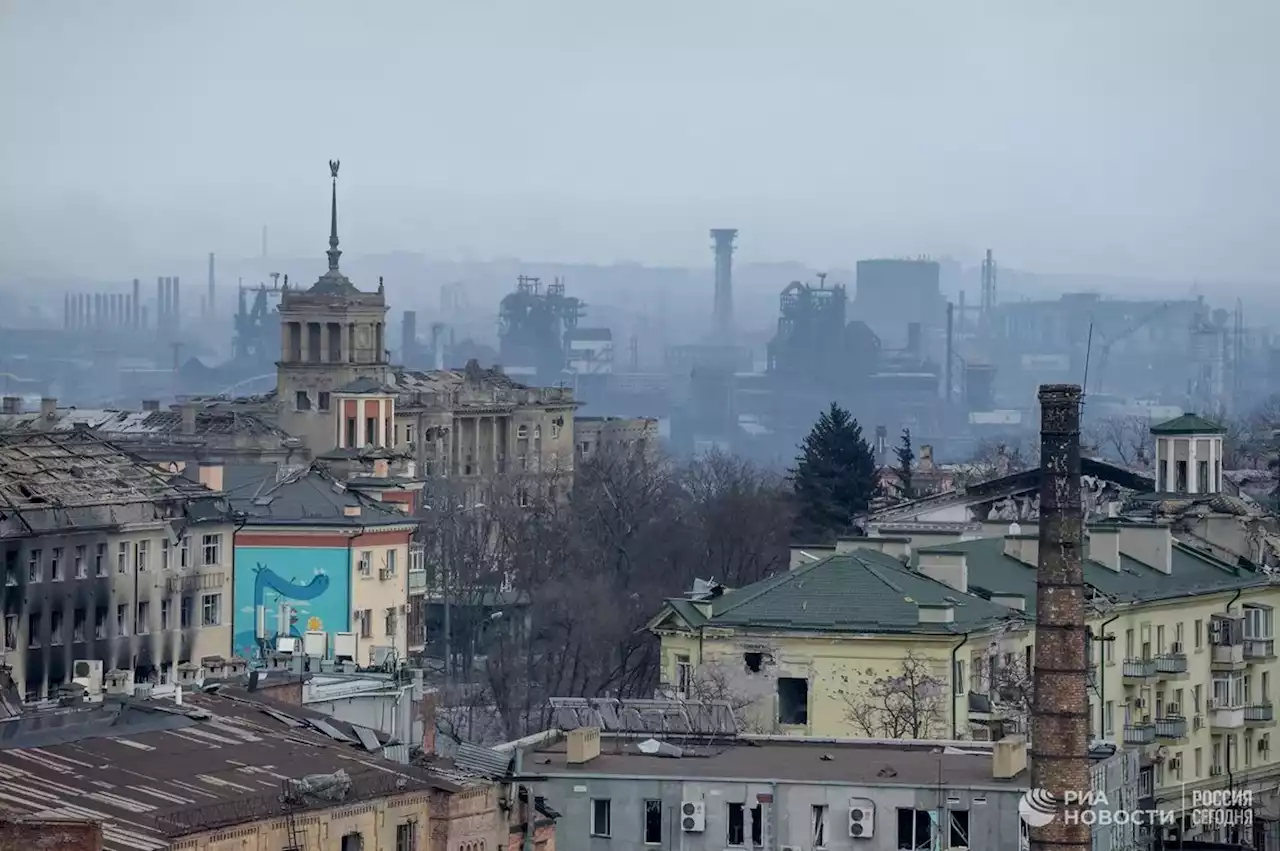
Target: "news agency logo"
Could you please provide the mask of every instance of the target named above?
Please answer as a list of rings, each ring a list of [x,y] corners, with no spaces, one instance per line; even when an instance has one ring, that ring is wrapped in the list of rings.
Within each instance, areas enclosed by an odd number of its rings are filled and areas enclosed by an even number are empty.
[[[1057,815],[1058,803],[1054,794],[1045,789],[1033,788],[1024,793],[1019,802],[1018,809],[1022,820],[1030,827],[1038,828],[1046,826],[1052,822]]]

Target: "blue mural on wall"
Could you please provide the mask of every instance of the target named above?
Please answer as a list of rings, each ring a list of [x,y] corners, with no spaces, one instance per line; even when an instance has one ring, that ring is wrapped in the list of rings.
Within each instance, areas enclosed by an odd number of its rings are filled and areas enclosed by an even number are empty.
[[[346,548],[312,547],[235,547],[233,641],[235,654],[248,659],[260,659],[273,650],[276,638],[283,636],[302,637],[308,630],[328,632],[331,648],[334,632],[348,631],[350,622],[350,551]]]

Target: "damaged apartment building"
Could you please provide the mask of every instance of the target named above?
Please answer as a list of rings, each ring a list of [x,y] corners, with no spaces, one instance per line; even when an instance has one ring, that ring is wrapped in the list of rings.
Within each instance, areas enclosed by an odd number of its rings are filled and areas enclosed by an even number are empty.
[[[226,652],[230,644],[231,569],[234,527],[225,499],[200,481],[217,484],[222,468],[202,465],[197,481],[160,470],[84,429],[61,432],[0,435],[0,558],[3,564],[4,664],[28,701],[55,696],[58,686],[69,681],[77,660],[103,660],[110,676],[163,683],[173,680],[176,666]]]

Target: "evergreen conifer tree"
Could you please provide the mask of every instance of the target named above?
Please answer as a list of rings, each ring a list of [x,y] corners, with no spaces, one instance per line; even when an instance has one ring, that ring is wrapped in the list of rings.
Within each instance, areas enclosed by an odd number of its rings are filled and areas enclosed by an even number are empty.
[[[856,420],[835,402],[824,412],[802,444],[795,468],[791,472],[801,531],[825,539],[852,532],[854,518],[867,510],[875,488],[875,466],[873,454]]]

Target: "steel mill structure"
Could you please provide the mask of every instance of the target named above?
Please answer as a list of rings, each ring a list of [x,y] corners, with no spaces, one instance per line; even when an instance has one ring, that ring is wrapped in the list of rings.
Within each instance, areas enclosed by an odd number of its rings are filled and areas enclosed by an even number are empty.
[[[1059,807],[1059,815],[1048,825],[1031,830],[1030,851],[1053,851],[1057,849],[1090,849],[1091,829],[1076,816],[1086,807],[1065,803],[1066,793],[1090,790],[1085,599],[1082,559],[1083,543],[1083,515],[1081,499],[1080,415],[1082,389],[1077,385],[1041,385],[1038,395],[1041,405],[1041,469],[1039,549],[1036,589],[1036,638],[1031,725],[1031,788],[1050,791]]]

